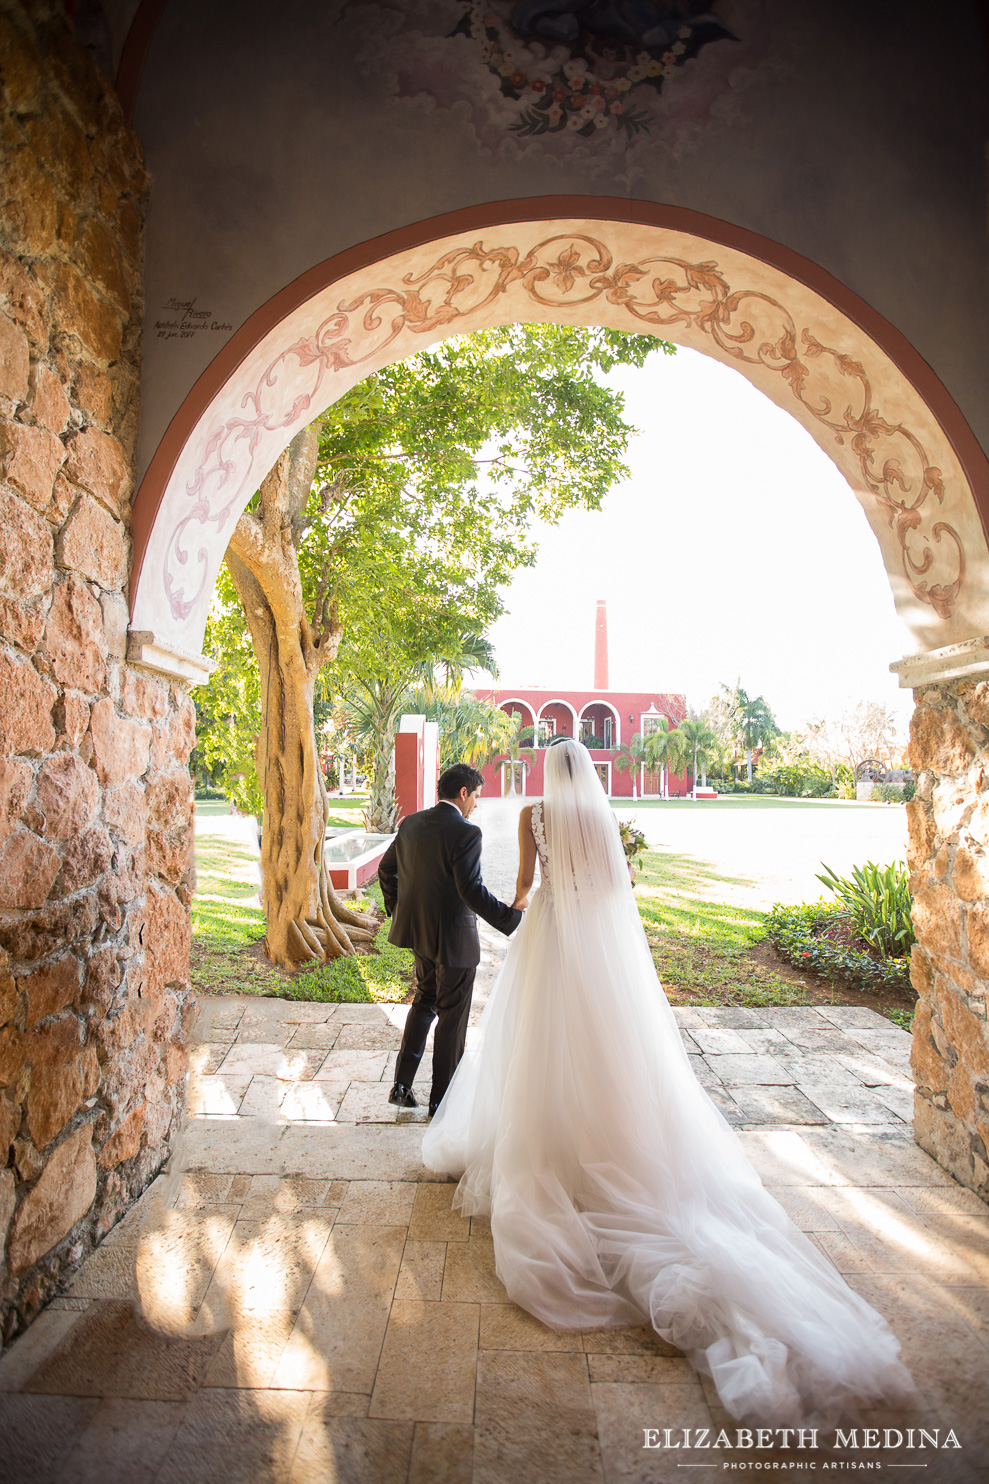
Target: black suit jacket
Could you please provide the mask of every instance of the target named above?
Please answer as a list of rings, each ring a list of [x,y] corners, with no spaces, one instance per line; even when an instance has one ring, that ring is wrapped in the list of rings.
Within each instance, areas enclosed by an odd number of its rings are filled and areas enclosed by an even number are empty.
[[[410,948],[420,957],[450,967],[469,967],[479,963],[480,949],[475,913],[501,932],[511,934],[521,921],[522,913],[498,900],[484,886],[480,872],[481,830],[467,821],[455,806],[443,802],[407,817],[381,860],[377,873],[387,914],[393,919],[388,939],[396,945]]]

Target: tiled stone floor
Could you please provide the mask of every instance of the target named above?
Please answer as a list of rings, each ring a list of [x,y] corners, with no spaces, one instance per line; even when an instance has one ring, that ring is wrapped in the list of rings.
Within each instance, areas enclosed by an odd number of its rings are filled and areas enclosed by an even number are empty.
[[[346,1484],[538,1484],[688,1480],[687,1465],[725,1470],[728,1462],[834,1463],[831,1453],[643,1451],[643,1428],[732,1426],[684,1360],[645,1330],[551,1333],[509,1302],[496,1276],[489,1228],[452,1212],[453,1184],[433,1180],[419,1162],[422,1114],[396,1112],[385,1101],[405,1010],[401,1007],[308,1005],[229,999],[205,1001],[181,1151],[185,1173],[159,1181],[81,1269],[74,1283],[0,1359],[0,1479],[6,1484],[172,1484],[342,1481]],[[920,1404],[908,1414],[863,1414],[866,1426],[957,1430],[961,1451],[850,1451],[844,1460],[905,1467],[930,1484],[989,1481],[989,1210],[912,1144],[907,1036],[869,1010],[828,1009],[682,1010],[676,1013],[699,1074],[739,1133],[761,1177],[849,1279],[893,1323],[920,1388]]]

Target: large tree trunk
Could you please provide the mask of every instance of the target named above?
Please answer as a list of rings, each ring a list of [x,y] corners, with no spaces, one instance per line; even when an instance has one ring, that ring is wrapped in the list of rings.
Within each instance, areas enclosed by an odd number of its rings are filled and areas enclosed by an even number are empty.
[[[335,656],[341,632],[329,613],[316,614],[316,626],[310,625],[304,607],[296,543],[315,468],[317,434],[307,428],[290,446],[263,484],[260,513],[241,515],[225,560],[245,612],[260,670],[263,716],[256,757],[264,801],[261,855],[263,904],[266,916],[266,952],[271,961],[283,967],[350,954],[372,940],[378,924],[374,917],[354,912],[341,901],[330,881],[323,853],[329,804],[316,745],[313,703],[315,681],[320,668]]]

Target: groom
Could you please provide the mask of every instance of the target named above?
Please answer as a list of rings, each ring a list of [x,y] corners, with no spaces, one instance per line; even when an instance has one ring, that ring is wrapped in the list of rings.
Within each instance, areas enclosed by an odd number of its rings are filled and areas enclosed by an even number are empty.
[[[480,872],[481,830],[468,821],[480,795],[484,777],[473,767],[460,762],[444,770],[438,781],[438,804],[405,818],[377,870],[386,912],[392,919],[389,941],[414,950],[417,988],[409,1010],[389,1102],[402,1107],[418,1106],[412,1086],[433,1020],[437,1018],[429,1112],[433,1115],[463,1054],[476,967],[481,956],[475,913],[508,936],[521,922],[522,912],[501,902],[485,889]]]

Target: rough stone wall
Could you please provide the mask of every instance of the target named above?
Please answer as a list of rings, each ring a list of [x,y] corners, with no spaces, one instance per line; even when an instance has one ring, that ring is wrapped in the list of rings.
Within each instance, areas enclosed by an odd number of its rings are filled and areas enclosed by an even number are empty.
[[[987,994],[989,990],[989,682],[957,681],[916,690],[911,732],[911,764],[917,773],[917,796],[908,806],[910,864],[918,945],[913,950],[912,981],[920,997],[915,1018],[912,1057],[916,1082],[915,1135],[919,1143],[962,1182],[989,1199],[989,1029],[987,1025]]]
[[[125,664],[130,505],[138,411],[143,214],[148,183],[138,142],[125,125],[114,93],[77,41],[60,5],[0,0],[0,201],[0,1005],[0,1295],[4,1339],[16,1333],[147,1183],[164,1159],[181,1092],[188,999],[188,915],[192,801],[187,764],[195,714],[186,694]]]

